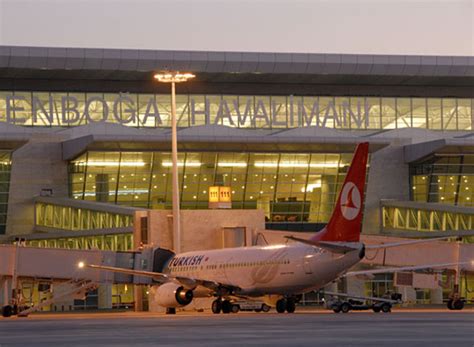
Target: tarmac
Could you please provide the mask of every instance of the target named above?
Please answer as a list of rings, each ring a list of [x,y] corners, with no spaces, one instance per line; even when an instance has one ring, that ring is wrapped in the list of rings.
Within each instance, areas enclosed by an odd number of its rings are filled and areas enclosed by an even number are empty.
[[[27,317],[0,318],[0,347],[13,346],[163,346],[220,346],[224,345],[239,346],[247,345],[274,346],[434,346],[474,346],[474,310],[460,311],[434,310],[396,310],[392,313],[354,312],[346,314],[307,310],[291,314],[263,313],[243,313],[214,315],[210,313],[179,313],[175,315],[168,315],[152,313],[81,313],[37,314]]]

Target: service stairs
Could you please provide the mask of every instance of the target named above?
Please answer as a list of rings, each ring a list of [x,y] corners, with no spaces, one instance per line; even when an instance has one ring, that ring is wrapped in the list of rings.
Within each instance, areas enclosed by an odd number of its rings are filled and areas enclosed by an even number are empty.
[[[47,299],[36,305],[32,306],[25,310],[20,311],[17,315],[21,317],[25,317],[32,313],[40,310],[44,307],[48,306],[59,300],[67,297],[74,296],[84,297],[88,291],[93,290],[97,288],[98,284],[90,280],[83,279],[81,280],[74,279],[60,284],[55,286],[53,294],[51,298]]]

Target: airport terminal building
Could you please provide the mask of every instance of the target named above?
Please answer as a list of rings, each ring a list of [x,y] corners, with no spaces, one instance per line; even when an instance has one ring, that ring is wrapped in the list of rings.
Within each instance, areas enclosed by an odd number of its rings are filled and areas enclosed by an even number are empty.
[[[127,251],[137,246],[138,240],[133,240],[133,228],[147,229],[135,216],[140,211],[171,209],[171,99],[169,85],[157,83],[152,74],[165,69],[192,72],[197,78],[177,85],[178,139],[181,207],[184,211],[209,209],[210,193],[217,187],[226,187],[231,208],[239,211],[262,209],[266,229],[296,232],[321,230],[329,218],[356,145],[361,142],[370,142],[363,234],[411,238],[468,235],[464,242],[471,242],[474,231],[474,57],[412,56],[172,51],[29,47],[4,47],[0,48],[0,237],[5,243],[22,236],[32,246]],[[474,276],[465,274],[464,291],[474,286]],[[385,286],[391,278],[385,277],[379,281]]]

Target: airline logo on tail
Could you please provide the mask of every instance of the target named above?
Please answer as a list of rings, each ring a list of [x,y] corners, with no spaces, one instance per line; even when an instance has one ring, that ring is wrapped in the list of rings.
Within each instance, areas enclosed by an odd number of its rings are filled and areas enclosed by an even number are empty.
[[[363,198],[366,179],[368,155],[369,151],[369,143],[360,143],[357,147],[340,193],[331,217],[326,227],[320,232],[313,236],[312,241],[329,241],[358,242],[360,238],[360,233],[362,228],[363,206]]]
[[[352,220],[356,218],[359,213],[361,209],[361,195],[356,185],[352,182],[347,182],[344,186],[342,190],[340,204],[341,210],[343,217],[347,220]]]

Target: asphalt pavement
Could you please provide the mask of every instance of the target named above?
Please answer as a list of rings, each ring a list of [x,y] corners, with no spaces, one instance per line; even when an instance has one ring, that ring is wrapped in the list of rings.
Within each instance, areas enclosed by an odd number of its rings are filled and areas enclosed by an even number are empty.
[[[238,346],[248,345],[273,346],[449,346],[474,346],[474,311],[443,311],[404,311],[388,313],[353,312],[346,314],[340,314],[305,311],[293,314],[259,313],[244,313],[215,315],[207,313],[179,313],[173,316],[148,313],[109,313],[39,314],[24,318],[0,318],[0,347],[13,346],[155,346],[221,346],[225,345]]]

